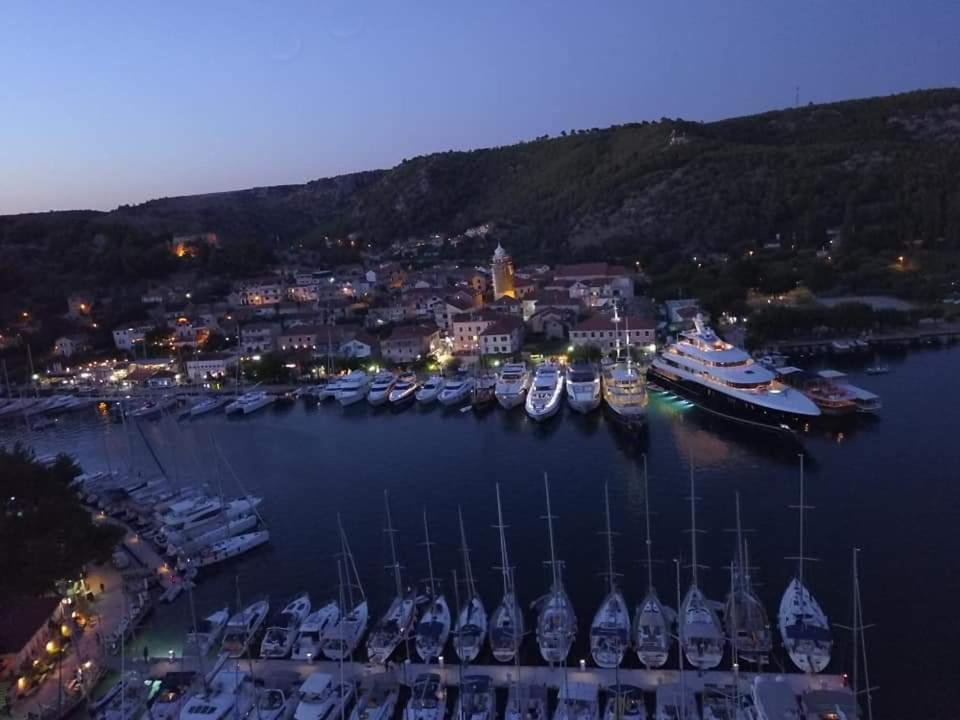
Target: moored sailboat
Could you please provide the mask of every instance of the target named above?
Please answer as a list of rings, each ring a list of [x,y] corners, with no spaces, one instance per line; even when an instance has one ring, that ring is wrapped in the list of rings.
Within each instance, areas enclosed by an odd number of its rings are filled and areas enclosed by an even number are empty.
[[[752,584],[745,542],[742,536],[740,504],[740,495],[736,492],[736,527],[737,547],[734,561],[731,565],[731,588],[728,595],[724,614],[732,648],[739,658],[755,663],[764,662],[772,647],[772,632],[766,609],[754,590]]]
[[[541,655],[548,663],[560,663],[565,661],[575,638],[577,630],[577,618],[562,581],[561,574],[561,564],[556,557],[548,478],[545,473],[544,478],[546,498],[547,518],[550,552],[551,582],[550,591],[541,601],[537,627],[537,639]]]
[[[517,654],[524,631],[523,613],[517,601],[512,572],[509,562],[502,511],[499,483],[496,487],[499,541],[501,558],[500,565],[503,582],[503,594],[501,602],[491,614],[489,624],[490,645],[495,659],[501,662],[512,662]]]
[[[341,561],[338,567],[340,577],[341,595],[340,603],[341,613],[335,624],[330,627],[321,643],[321,651],[329,660],[342,660],[351,657],[366,630],[369,617],[368,603],[357,570],[355,560],[352,554],[346,534],[338,517],[338,526],[341,548]],[[354,590],[358,591],[360,597],[355,603]]]
[[[608,565],[608,593],[594,616],[590,631],[590,639],[591,653],[595,663],[602,668],[614,668],[619,666],[630,643],[630,618],[625,599],[617,586],[613,560],[613,549],[608,488],[605,484],[604,493]]]
[[[672,640],[670,630],[674,614],[671,609],[662,604],[653,583],[653,574],[652,545],[650,527],[649,496],[649,484],[646,454],[643,458],[644,470],[644,483],[645,540],[647,575],[647,593],[637,608],[634,623],[635,637],[634,641],[638,656],[643,665],[649,669],[662,667],[667,661]]]
[[[450,633],[451,623],[451,615],[448,603],[442,593],[437,591],[433,568],[431,545],[426,513],[424,510],[423,517],[425,542],[428,564],[427,590],[428,594],[427,605],[416,628],[416,650],[421,659],[428,662],[439,657],[442,653]]]
[[[487,615],[482,601],[476,589],[467,545],[462,513],[458,506],[458,515],[465,574],[466,594],[466,601],[459,610],[456,626],[453,636],[453,644],[458,657],[464,662],[472,662],[478,656],[486,638],[487,630]]]

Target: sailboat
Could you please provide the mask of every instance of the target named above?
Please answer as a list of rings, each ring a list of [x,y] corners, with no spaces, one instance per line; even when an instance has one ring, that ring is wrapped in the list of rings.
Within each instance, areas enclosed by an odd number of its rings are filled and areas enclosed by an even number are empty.
[[[549,593],[541,601],[537,627],[537,639],[541,654],[544,660],[550,663],[559,663],[565,661],[575,638],[577,630],[577,622],[576,615],[561,579],[561,563],[556,559],[548,478],[545,473],[544,478],[546,498],[548,531],[550,548],[551,586]]]
[[[632,362],[629,325],[626,321],[626,360],[621,360],[621,348],[619,336],[619,317],[616,302],[613,316],[616,338],[616,350],[615,361],[604,366],[602,376],[602,394],[607,407],[612,417],[616,422],[629,431],[638,432],[644,429],[646,425],[648,399],[644,374],[641,368]]]
[[[366,630],[369,617],[368,603],[358,575],[355,560],[352,554],[346,534],[338,515],[338,527],[340,538],[342,562],[340,573],[340,585],[346,592],[346,603],[341,603],[342,611],[335,624],[331,627],[321,642],[321,651],[329,660],[341,660],[351,657]],[[354,588],[359,592],[360,597],[358,603],[354,603]],[[345,581],[342,574],[346,575]]]
[[[395,595],[387,611],[375,625],[368,639],[367,648],[369,661],[376,664],[384,664],[398,646],[408,635],[415,621],[416,602],[413,592],[404,592],[400,572],[400,566],[396,556],[395,531],[392,524],[389,502],[389,493],[385,491],[384,496],[387,524],[385,532],[388,534],[391,552],[391,568],[393,572],[395,587]]]
[[[798,557],[789,559],[797,559],[797,574],[789,583],[782,597],[779,609],[778,620],[780,635],[792,662],[803,672],[820,673],[831,661],[832,637],[827,617],[804,583],[804,520],[804,512],[807,508],[804,504],[804,464],[802,453],[800,459],[800,503],[798,507],[800,518],[800,552]]]
[[[653,584],[652,545],[650,527],[648,480],[646,457],[644,454],[644,499],[646,538],[646,561],[648,577],[647,593],[637,609],[634,622],[635,634],[634,640],[639,659],[648,669],[661,667],[667,662],[671,643],[670,629],[673,614],[672,610],[661,603]]]
[[[517,602],[511,569],[509,563],[499,488],[497,483],[496,489],[498,520],[498,527],[501,561],[501,569],[503,581],[503,596],[501,602],[490,616],[490,643],[494,658],[500,662],[511,662],[517,654],[524,631],[524,621],[522,612]]]
[[[736,558],[731,567],[731,589],[726,601],[725,616],[729,636],[737,657],[756,663],[763,662],[772,648],[772,632],[766,609],[752,587],[745,543],[742,536],[740,505],[740,495],[736,492],[736,527],[737,545]]]
[[[679,630],[681,646],[688,661],[695,667],[701,670],[713,669],[721,662],[724,650],[724,639],[720,623],[711,603],[704,595],[698,585],[694,471],[691,457],[690,469],[691,511],[692,581],[680,609]]]
[[[620,665],[630,642],[630,617],[625,599],[617,586],[613,560],[613,549],[608,486],[604,491],[608,565],[607,573],[608,579],[608,593],[594,616],[590,631],[590,639],[591,653],[595,663],[602,668],[615,668]]]
[[[416,650],[421,659],[427,662],[440,656],[450,633],[451,623],[451,613],[445,597],[437,591],[433,568],[431,546],[426,513],[424,510],[423,517],[429,577],[427,578],[429,595],[427,608],[424,612],[416,628]]]
[[[487,630],[487,618],[486,611],[475,585],[465,533],[462,511],[458,506],[458,515],[465,572],[466,594],[466,601],[459,611],[453,642],[456,653],[463,662],[472,662],[478,656],[486,638]]]

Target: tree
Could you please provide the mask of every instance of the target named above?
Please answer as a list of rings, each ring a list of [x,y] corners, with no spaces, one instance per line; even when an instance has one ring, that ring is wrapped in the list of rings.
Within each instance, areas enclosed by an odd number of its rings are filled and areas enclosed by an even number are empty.
[[[599,346],[592,344],[586,344],[575,347],[570,356],[571,360],[577,362],[595,363],[600,362],[603,356],[603,352]]]

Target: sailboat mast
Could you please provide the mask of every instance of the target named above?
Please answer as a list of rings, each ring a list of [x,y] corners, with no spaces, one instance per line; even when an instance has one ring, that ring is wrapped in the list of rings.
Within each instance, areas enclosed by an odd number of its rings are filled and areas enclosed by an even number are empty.
[[[544,473],[544,479],[546,499],[547,513],[548,530],[550,553],[550,560],[552,571],[553,590],[556,591],[560,585],[555,549],[555,545],[552,522],[552,512],[550,499],[549,484],[547,473]]]
[[[462,508],[458,505],[458,516],[461,539],[467,591],[468,601],[472,598],[476,596],[476,592],[472,572],[472,568],[466,539],[465,530],[462,513]]]
[[[739,491],[735,491],[736,515],[737,560],[739,568],[739,582],[735,583],[737,586],[731,589],[734,590],[744,587],[746,576],[744,549],[742,534],[741,515],[740,496]]]
[[[611,525],[608,484],[605,483],[604,489],[606,530],[608,563],[608,571],[609,591],[613,594],[615,587],[613,553],[612,532]]]
[[[804,513],[805,509],[804,460],[803,453],[799,454],[800,464],[800,480],[799,531],[800,551],[798,561],[798,577],[801,588],[800,592],[801,596],[801,605],[805,604],[804,599],[805,592],[804,587]]]
[[[345,532],[343,528],[341,518],[339,513],[337,513],[337,523],[340,536],[341,552],[341,556],[345,562],[349,555],[349,548]],[[349,607],[353,609],[353,597],[349,581],[346,586],[349,599]],[[343,579],[341,574],[340,581],[340,589],[341,595],[343,590]],[[349,612],[341,602],[341,613]],[[341,573],[340,564],[338,561],[338,573]]]
[[[614,303],[613,321],[615,325],[615,337],[616,359],[619,362],[621,358],[621,344],[619,332],[619,324],[620,320],[618,312],[618,307],[615,301]]]
[[[647,457],[645,452],[643,456],[644,480],[644,503],[646,540],[645,538],[647,571],[648,575],[648,591],[653,587],[652,558],[652,546],[650,526],[649,496],[648,489],[649,484],[648,480],[647,463]]]
[[[423,510],[423,517],[425,541],[428,563],[428,579],[430,587],[431,599],[436,598],[437,594],[436,593],[434,573],[432,561],[432,553],[430,548],[431,544],[430,542],[426,510]],[[399,588],[398,590],[398,596],[400,593]]]
[[[503,521],[501,501],[499,487],[499,483],[496,483],[496,490],[498,521],[498,526],[501,560],[501,565],[504,593],[505,597],[510,591],[511,585],[507,546],[505,536],[505,529]]]
[[[692,577],[694,586],[698,585],[698,573],[696,532],[695,497],[695,488],[693,459],[691,455],[690,462],[690,492],[691,528],[692,562]]]
[[[398,597],[402,596],[402,584],[399,565],[397,558],[396,552],[394,535],[395,531],[392,524],[389,501],[389,495],[387,490],[384,490],[384,498],[387,523],[386,532],[388,535],[391,553],[392,568],[394,577],[396,593]]]

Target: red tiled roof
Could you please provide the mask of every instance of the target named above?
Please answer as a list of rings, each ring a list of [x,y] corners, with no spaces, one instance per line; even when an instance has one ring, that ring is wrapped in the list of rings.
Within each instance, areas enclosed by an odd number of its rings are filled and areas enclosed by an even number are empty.
[[[418,338],[427,337],[436,333],[439,329],[435,326],[425,325],[403,325],[395,327],[388,340],[395,340],[411,338]]]
[[[502,318],[490,324],[485,330],[481,332],[481,336],[492,335],[504,335],[512,333],[516,329],[522,326],[523,323],[517,318]]]
[[[574,329],[576,331],[582,331],[615,330],[615,325],[611,315],[595,314],[578,323]],[[626,329],[628,326],[630,330],[646,330],[655,328],[655,323],[652,317],[636,315],[629,316],[620,318],[620,327]]]

